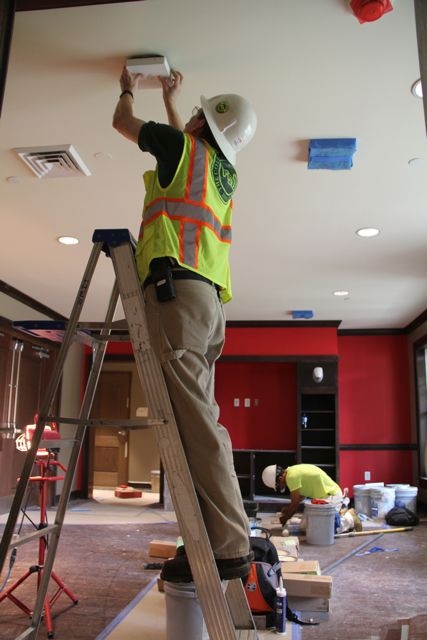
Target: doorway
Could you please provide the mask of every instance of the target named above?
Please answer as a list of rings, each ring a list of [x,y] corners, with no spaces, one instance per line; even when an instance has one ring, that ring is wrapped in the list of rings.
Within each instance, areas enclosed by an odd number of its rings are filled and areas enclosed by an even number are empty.
[[[100,426],[95,425],[91,431],[89,493],[92,494],[93,488],[98,487],[112,488],[128,482],[128,455],[129,437],[127,428]],[[101,371],[91,413],[92,418],[119,419],[128,420],[130,416],[130,400],[132,376],[130,371]]]

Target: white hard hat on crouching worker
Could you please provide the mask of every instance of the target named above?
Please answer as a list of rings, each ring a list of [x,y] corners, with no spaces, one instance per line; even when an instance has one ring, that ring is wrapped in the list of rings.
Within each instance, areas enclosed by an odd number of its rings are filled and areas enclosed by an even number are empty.
[[[285,489],[280,487],[279,482],[279,477],[283,474],[284,468],[278,465],[270,465],[263,469],[262,476],[262,480],[265,485],[277,491],[282,491]]]
[[[236,154],[244,148],[252,139],[255,133],[257,125],[257,117],[250,103],[244,98],[236,94],[221,94],[208,99],[201,95],[201,105],[207,122],[217,143],[227,159],[234,165],[236,161]]]

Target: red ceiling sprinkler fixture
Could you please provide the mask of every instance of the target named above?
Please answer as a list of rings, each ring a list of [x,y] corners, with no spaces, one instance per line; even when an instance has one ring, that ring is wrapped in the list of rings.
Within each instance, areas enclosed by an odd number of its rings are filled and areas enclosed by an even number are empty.
[[[350,0],[350,6],[360,23],[371,22],[375,21],[381,18],[384,14],[393,10],[392,4],[390,0]]]

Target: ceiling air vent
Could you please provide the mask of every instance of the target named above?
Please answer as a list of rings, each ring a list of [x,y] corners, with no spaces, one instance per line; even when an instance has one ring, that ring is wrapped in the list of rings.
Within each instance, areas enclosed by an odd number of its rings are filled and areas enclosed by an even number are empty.
[[[91,172],[84,163],[74,147],[71,145],[58,145],[56,146],[35,147],[21,148],[16,148],[15,151],[19,156],[36,175],[39,178],[60,178],[86,176],[90,176]]]

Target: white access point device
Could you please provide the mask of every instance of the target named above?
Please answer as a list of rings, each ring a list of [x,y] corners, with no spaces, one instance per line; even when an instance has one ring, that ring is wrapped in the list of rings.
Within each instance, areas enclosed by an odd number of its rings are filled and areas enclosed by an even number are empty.
[[[126,66],[129,72],[133,74],[143,74],[138,79],[135,87],[136,89],[159,88],[161,85],[157,76],[169,77],[171,72],[169,64],[165,56],[156,56],[145,56],[130,58],[126,61]]]

